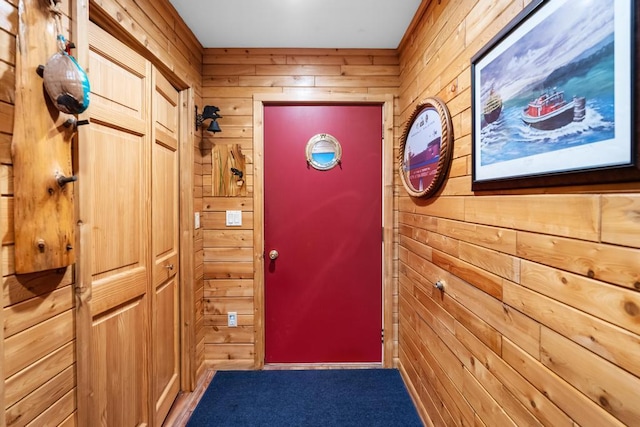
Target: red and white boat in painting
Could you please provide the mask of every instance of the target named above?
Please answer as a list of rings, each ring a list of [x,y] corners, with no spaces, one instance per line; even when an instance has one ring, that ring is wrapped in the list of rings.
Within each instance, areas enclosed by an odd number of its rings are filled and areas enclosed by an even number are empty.
[[[559,91],[555,89],[551,91],[543,93],[541,96],[531,101],[523,111],[521,116],[524,123],[536,129],[543,130],[550,130],[557,129],[574,121],[580,121],[584,119],[585,111],[585,98],[573,98],[572,102],[564,99],[564,91]]]

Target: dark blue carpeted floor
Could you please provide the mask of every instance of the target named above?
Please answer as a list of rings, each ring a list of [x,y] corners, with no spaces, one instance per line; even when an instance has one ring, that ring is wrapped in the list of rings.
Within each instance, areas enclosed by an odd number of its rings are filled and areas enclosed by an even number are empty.
[[[220,426],[244,427],[249,426],[382,426],[423,426],[397,369],[358,369],[352,370],[224,371],[216,373],[188,423],[187,427]]]

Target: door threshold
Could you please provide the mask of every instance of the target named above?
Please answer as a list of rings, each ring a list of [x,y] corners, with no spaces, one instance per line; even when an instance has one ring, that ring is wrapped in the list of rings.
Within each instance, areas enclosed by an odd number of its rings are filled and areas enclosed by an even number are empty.
[[[263,370],[305,370],[336,369],[334,370],[343,369],[379,369],[383,367],[382,362],[358,363],[354,363],[348,362],[350,363],[270,363],[264,365]]]

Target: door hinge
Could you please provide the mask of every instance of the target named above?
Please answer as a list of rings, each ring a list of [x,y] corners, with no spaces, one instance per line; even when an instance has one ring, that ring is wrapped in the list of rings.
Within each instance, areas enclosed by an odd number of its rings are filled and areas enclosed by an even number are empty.
[[[381,329],[381,343],[384,344],[384,329]]]

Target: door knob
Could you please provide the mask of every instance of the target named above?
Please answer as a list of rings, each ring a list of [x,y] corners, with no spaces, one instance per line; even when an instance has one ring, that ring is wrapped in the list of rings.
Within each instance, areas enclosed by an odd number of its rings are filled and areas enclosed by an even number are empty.
[[[269,258],[272,260],[274,260],[278,258],[279,254],[277,250],[274,249],[269,252]]]

